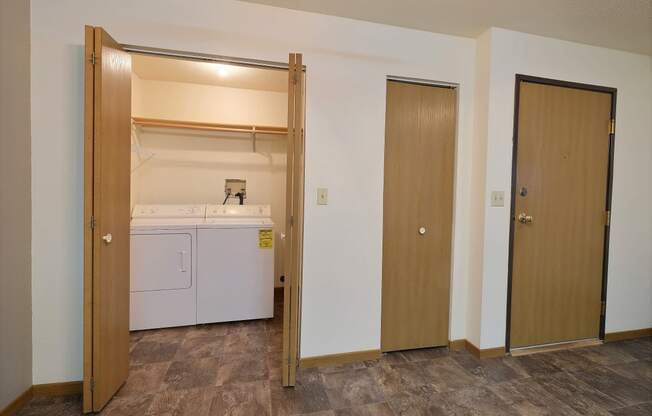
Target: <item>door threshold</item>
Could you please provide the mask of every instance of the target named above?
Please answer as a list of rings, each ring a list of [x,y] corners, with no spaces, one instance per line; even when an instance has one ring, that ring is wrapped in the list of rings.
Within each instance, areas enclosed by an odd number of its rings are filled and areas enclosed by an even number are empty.
[[[551,352],[570,349],[599,345],[604,344],[602,340],[595,338],[586,339],[547,344],[516,348],[510,349],[510,356],[519,356],[547,352]]]

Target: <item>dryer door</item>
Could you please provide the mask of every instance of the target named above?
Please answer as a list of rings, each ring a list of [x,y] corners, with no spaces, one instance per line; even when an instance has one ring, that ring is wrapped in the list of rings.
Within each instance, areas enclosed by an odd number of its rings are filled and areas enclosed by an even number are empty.
[[[130,262],[131,266],[130,271],[131,277],[130,292],[136,292],[187,289],[192,286],[191,268],[192,248],[192,235],[184,233],[177,233],[173,234],[131,234],[131,253]]]

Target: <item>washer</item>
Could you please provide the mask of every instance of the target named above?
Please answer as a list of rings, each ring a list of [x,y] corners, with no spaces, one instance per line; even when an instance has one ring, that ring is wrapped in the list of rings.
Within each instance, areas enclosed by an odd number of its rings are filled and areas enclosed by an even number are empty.
[[[191,325],[196,324],[197,223],[204,222],[206,205],[136,205],[133,211],[130,236],[130,330],[136,330]]]
[[[197,323],[221,322],[266,318],[273,318],[274,274],[273,223],[271,219],[271,209],[269,205],[207,205],[206,222],[197,226],[198,254],[197,279]]]

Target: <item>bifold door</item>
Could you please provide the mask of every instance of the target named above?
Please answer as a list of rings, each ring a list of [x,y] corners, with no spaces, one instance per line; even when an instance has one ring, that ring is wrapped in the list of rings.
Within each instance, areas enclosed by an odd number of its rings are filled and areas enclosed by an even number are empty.
[[[513,214],[513,234],[510,329],[509,348],[514,348],[593,338],[598,338],[602,312],[603,264],[606,232],[608,225],[608,184],[609,176],[612,93],[525,81],[519,81]]]
[[[449,299],[451,270],[453,189],[457,97],[453,88],[389,81],[387,87],[384,199],[382,296],[381,350],[389,351],[448,345]]]
[[[288,127],[286,200],[286,232],[284,269],[285,274],[284,297],[284,322],[282,380],[284,386],[295,386],[296,370],[298,366],[302,268],[304,177],[304,153],[305,75],[303,67],[301,54],[291,53],[289,57],[288,74]]]
[[[85,31],[85,182],[84,249],[85,253],[84,302],[84,385],[83,408],[85,412],[101,410],[126,380],[129,366],[129,299],[130,239],[129,232],[130,210],[130,155],[131,97],[131,57],[102,28],[86,26]]]
[[[85,83],[84,254],[84,353],[83,412],[100,411],[126,381],[129,367],[129,334],[130,248],[129,244],[130,192],[131,56],[100,27],[86,26],[85,31]],[[282,374],[283,386],[294,386],[299,354],[299,331],[300,321],[303,225],[305,77],[301,53],[289,55],[287,194],[284,320]]]

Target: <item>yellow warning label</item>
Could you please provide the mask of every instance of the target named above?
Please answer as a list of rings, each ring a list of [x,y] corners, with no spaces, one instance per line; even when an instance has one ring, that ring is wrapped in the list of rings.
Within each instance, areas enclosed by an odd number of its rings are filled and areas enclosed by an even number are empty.
[[[269,229],[260,229],[259,232],[258,240],[258,244],[259,248],[264,249],[269,249],[273,248],[273,230]]]

